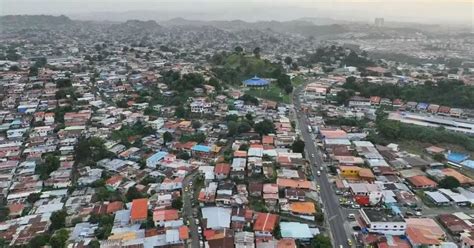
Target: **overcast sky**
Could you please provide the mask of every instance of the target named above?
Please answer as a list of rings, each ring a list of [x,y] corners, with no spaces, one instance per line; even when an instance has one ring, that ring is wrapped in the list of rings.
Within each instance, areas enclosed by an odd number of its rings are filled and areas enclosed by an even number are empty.
[[[264,20],[289,20],[304,17],[321,17],[348,20],[367,21],[372,22],[374,17],[383,17],[388,21],[411,21],[435,23],[460,23],[472,25],[474,17],[474,0],[469,0],[0,0],[0,11],[1,15],[14,14],[63,14],[82,19],[89,17],[96,19],[107,19],[107,16],[94,16],[89,13],[108,12],[133,12],[137,19],[141,16],[136,14],[143,11],[149,14],[142,17],[163,20],[178,17],[206,20],[226,20],[239,19],[251,21]],[[156,12],[156,15],[150,15],[150,12]]]

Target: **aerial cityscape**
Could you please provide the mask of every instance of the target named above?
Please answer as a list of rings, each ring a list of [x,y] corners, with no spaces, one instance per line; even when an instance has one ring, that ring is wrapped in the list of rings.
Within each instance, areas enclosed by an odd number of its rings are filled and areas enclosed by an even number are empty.
[[[334,2],[329,6],[303,1],[275,0],[273,15],[271,1],[236,1],[221,3],[211,0],[179,0],[175,2],[143,0],[92,1],[0,0],[0,93],[0,247],[104,248],[301,248],[332,248],[366,247],[377,248],[474,248],[474,3],[467,1],[420,1],[397,3],[391,0]],[[410,8],[398,16],[389,9],[399,11]],[[354,6],[353,17],[345,6]],[[423,3],[430,5],[422,11]]]

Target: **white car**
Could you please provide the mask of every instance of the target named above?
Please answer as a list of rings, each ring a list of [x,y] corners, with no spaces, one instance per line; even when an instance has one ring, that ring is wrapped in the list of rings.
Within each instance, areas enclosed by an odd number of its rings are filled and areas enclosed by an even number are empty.
[[[314,158],[316,156],[313,154],[311,154],[311,157]]]
[[[321,171],[318,170],[317,172],[317,176],[321,176]]]

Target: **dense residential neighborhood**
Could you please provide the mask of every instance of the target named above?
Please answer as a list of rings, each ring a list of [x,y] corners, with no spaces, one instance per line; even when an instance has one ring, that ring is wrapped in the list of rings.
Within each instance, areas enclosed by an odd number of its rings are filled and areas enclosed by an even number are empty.
[[[162,26],[153,21],[128,21],[124,23],[103,24],[74,21],[64,16],[4,16],[0,52],[0,241],[1,247],[208,247],[212,248],[323,247],[474,247],[474,87],[474,61],[462,57],[459,65],[436,62],[413,64],[369,57],[365,47],[376,41],[364,40],[356,49],[339,36],[319,45],[299,35],[248,29],[232,33],[209,25],[194,29],[184,25]],[[460,38],[456,47],[472,54],[472,44]]]

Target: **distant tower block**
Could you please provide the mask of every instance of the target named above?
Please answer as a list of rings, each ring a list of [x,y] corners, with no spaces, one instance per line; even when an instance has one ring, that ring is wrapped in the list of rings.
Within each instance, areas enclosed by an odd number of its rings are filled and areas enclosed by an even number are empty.
[[[375,18],[375,19],[374,23],[376,27],[383,27],[384,25],[384,18]]]

